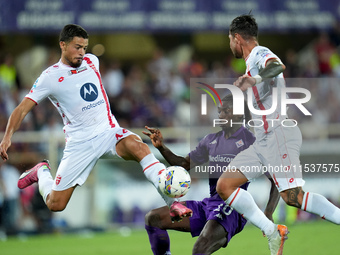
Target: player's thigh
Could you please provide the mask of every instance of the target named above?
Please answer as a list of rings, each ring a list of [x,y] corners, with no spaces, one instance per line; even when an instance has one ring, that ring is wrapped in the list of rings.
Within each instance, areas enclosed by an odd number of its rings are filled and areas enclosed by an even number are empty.
[[[262,160],[261,156],[258,152],[262,150],[263,145],[259,143],[255,143],[249,147],[245,150],[236,155],[236,156],[233,160],[229,165],[229,170],[228,177],[233,178],[241,178],[237,175],[233,176],[233,173],[236,173],[236,170],[239,170],[247,180],[251,181],[259,177],[263,174],[262,165]]]
[[[57,170],[55,180],[52,187],[52,190],[59,191],[63,191],[76,186],[84,184],[99,158],[109,149],[107,145],[100,145],[101,141],[106,141],[107,133],[103,133],[97,138],[86,141],[79,143],[70,143],[66,144],[62,158]]]
[[[146,156],[151,153],[151,152],[147,144],[145,144],[139,136],[133,133],[131,133],[131,134],[123,138],[117,142],[116,147],[116,152],[118,156],[126,160],[134,160],[138,162],[140,161]]]
[[[189,217],[184,217],[182,221],[178,222],[176,221],[172,222],[170,216],[170,211],[167,205],[156,209],[154,209],[148,212],[145,217],[145,224],[149,226],[157,227],[161,229],[168,229],[180,231],[185,232],[190,232],[190,221]],[[185,201],[183,205],[186,205]]]
[[[223,226],[216,221],[214,220],[208,220],[194,245],[194,252],[195,250],[198,252],[212,253],[220,248],[225,246],[226,242],[228,241],[227,237],[227,233]]]
[[[300,149],[302,140],[301,133],[297,127],[291,128],[285,128],[279,127],[272,131],[273,133],[268,141],[266,153],[262,155],[264,155],[265,159],[265,166],[272,177],[277,187],[280,192],[285,190],[303,186],[305,181],[302,178],[302,172],[300,166]]]

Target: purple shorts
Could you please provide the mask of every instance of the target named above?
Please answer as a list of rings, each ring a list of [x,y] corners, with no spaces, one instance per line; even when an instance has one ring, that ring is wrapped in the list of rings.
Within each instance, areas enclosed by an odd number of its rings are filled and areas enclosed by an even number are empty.
[[[191,233],[193,237],[199,236],[205,225],[208,220],[214,220],[223,226],[227,233],[227,243],[222,247],[226,247],[231,238],[242,230],[246,224],[247,220],[234,210],[230,207],[216,194],[212,197],[206,198],[201,201],[186,201],[186,206],[193,210],[193,215],[190,220]]]

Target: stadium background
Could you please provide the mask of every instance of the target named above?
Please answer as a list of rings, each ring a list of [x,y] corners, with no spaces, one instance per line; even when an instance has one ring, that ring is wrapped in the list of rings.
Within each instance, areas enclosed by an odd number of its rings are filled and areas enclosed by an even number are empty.
[[[110,98],[112,110],[121,125],[130,129],[143,137],[141,131],[145,125],[160,127],[170,148],[179,154],[186,155],[190,149],[190,105],[189,90],[190,78],[228,77],[235,78],[244,72],[243,61],[235,60],[230,52],[227,34],[228,25],[235,16],[252,11],[260,26],[260,44],[269,47],[282,59],[287,68],[284,74],[286,78],[304,78],[308,81],[305,87],[313,93],[308,106],[314,116],[301,120],[301,129],[304,138],[301,159],[303,163],[338,164],[340,128],[340,89],[338,85],[340,76],[340,4],[336,1],[307,0],[303,1],[286,0],[276,4],[268,0],[222,1],[192,1],[146,0],[112,1],[104,0],[78,1],[54,0],[16,0],[11,2],[0,0],[0,136],[1,138],[10,113],[28,91],[36,79],[45,68],[59,60],[58,33],[66,23],[78,23],[88,30],[90,37],[88,51],[100,57],[103,81]],[[1,205],[13,199],[17,204],[11,218],[15,219],[15,226],[6,226],[7,219],[2,212],[2,234],[37,233],[81,229],[104,230],[118,228],[128,232],[130,228],[143,228],[146,211],[164,204],[146,180],[138,164],[101,159],[83,187],[77,188],[66,210],[60,213],[50,213],[46,211],[35,186],[20,192],[13,190],[13,197],[6,197],[5,190],[14,185],[9,174],[4,174],[10,165],[15,167],[19,173],[32,166],[43,158],[50,159],[54,174],[62,154],[64,143],[61,120],[56,111],[46,99],[25,120],[19,131],[14,135],[9,162],[1,166]],[[321,193],[338,205],[340,201],[339,173],[309,174],[304,175],[307,182],[305,189]],[[317,219],[303,212],[289,211],[281,202],[276,217],[287,224]],[[257,180],[250,189],[259,205],[263,208],[269,188],[265,180]],[[208,193],[207,182],[203,179],[195,179],[192,189],[185,199],[200,199]],[[162,159],[158,152],[154,151],[157,157]]]

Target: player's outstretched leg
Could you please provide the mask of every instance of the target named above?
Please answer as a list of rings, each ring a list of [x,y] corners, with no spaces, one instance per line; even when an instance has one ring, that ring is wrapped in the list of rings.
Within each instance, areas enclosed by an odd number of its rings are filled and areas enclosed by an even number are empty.
[[[274,255],[282,254],[282,251],[284,242],[287,238],[288,230],[280,232],[279,235],[277,234],[278,226],[268,219],[264,214],[258,207],[253,198],[249,192],[238,187],[247,181],[244,175],[238,171],[234,172],[224,172],[218,181],[217,186],[217,191],[220,196],[227,204],[233,208],[245,218],[250,222],[262,230],[268,238],[269,246],[271,250],[271,254]]]
[[[139,162],[147,179],[152,183],[164,200],[168,206],[170,208],[176,200],[167,196],[160,192],[158,188],[159,184],[159,174],[166,169],[165,165],[160,162],[154,155],[150,150],[147,144],[143,143],[140,137],[134,135],[130,135],[119,141],[116,147],[117,154],[126,160],[133,160]],[[193,212],[189,209],[184,210],[181,207],[181,210],[177,210],[177,215],[179,219],[181,219],[186,216],[191,216]],[[175,209],[177,206],[175,203]]]
[[[288,205],[296,207],[308,212],[318,215],[322,218],[336,224],[340,225],[340,208],[337,207],[329,201],[322,195],[310,192],[304,192],[301,187],[298,187],[286,190],[285,190],[280,193],[282,198]]]
[[[32,168],[27,170],[24,173],[23,172],[19,178],[18,183],[18,188],[23,189],[31,185],[39,180],[38,175],[38,170],[43,171],[50,171],[49,161],[45,159],[44,160],[40,162]]]

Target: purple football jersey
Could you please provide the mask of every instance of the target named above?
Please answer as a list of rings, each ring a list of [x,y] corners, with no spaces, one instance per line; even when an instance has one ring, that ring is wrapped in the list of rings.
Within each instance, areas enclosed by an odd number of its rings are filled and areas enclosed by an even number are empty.
[[[210,191],[210,196],[217,194],[216,189],[217,180],[223,172],[238,153],[248,148],[252,144],[254,143],[255,139],[254,135],[247,129],[241,126],[234,134],[227,139],[225,137],[225,132],[222,130],[216,133],[209,134],[204,137],[199,143],[195,149],[189,153],[190,158],[195,164],[200,165],[208,162],[209,170],[211,170],[209,181]],[[240,187],[247,189],[249,182]]]

